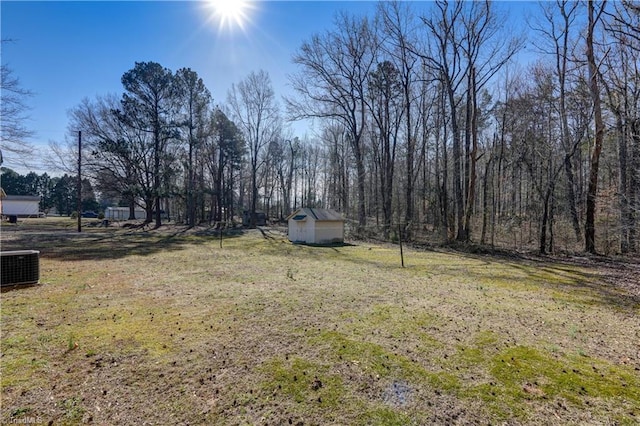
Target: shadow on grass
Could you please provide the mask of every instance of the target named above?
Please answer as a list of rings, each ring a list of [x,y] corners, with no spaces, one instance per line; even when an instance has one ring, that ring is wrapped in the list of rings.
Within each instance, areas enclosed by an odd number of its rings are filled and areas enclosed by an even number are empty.
[[[452,274],[468,274],[468,280],[483,279],[491,280],[498,279],[507,282],[518,283],[530,288],[538,288],[557,292],[558,297],[572,303],[585,304],[596,304],[613,306],[626,311],[634,312],[640,308],[640,285],[629,281],[635,281],[640,273],[640,264],[631,261],[627,262],[619,260],[603,259],[589,259],[578,261],[556,257],[530,255],[502,250],[476,250],[470,251],[460,250],[456,247],[438,247],[410,245],[412,249],[421,252],[432,252],[451,256],[451,261],[444,265],[444,270]],[[361,265],[365,264],[377,267],[395,267],[396,265],[374,258],[353,258],[345,255],[344,260]],[[509,274],[509,269],[514,272],[512,277],[503,276],[490,266],[498,264],[507,268],[504,273]],[[457,267],[456,258],[473,260],[477,265],[465,265]],[[405,253],[405,261],[412,264],[411,253]],[[352,246],[352,244],[339,244],[328,248]],[[401,255],[398,253],[398,269]],[[304,246],[317,247],[305,244]]]
[[[351,243],[341,242],[337,242],[324,244],[310,243],[298,242],[294,242],[291,244],[297,245],[318,248],[332,249],[346,247],[355,247],[358,245]]]
[[[331,249],[335,250],[342,247],[353,247],[357,245],[353,244],[344,242],[336,242],[320,244],[316,243],[294,242],[289,242],[296,246],[300,246],[325,249]],[[262,235],[265,240],[272,241],[281,241],[283,237],[287,238],[285,235],[277,231],[270,229],[261,227],[257,227],[257,229]]]
[[[613,305],[622,309],[634,311],[640,308],[640,296],[629,292],[615,281],[602,275],[594,265],[592,270],[579,270],[588,267],[569,265],[557,265],[541,262],[533,272],[530,268],[524,268],[535,283],[540,286],[553,289],[566,295],[571,300],[579,301],[585,298],[591,298],[593,302],[606,305]],[[564,274],[572,275],[576,277],[568,283],[563,279],[557,280],[549,279],[549,275],[561,275]],[[521,265],[514,264],[513,267],[521,268]]]
[[[9,285],[5,285],[0,287],[0,292],[3,293],[18,290],[30,288],[37,287],[41,285],[41,283],[37,282],[39,283],[29,283],[23,284]]]
[[[608,261],[606,263],[590,261],[575,261],[547,256],[523,255],[508,252],[484,253],[469,253],[457,251],[451,253],[462,257],[479,261],[486,265],[493,263],[498,263],[523,273],[526,278],[513,278],[512,281],[520,281],[525,284],[556,291],[561,294],[566,295],[568,301],[572,301],[576,303],[595,303],[605,305],[612,305],[625,310],[634,311],[640,308],[640,289],[621,285],[621,277],[637,276],[640,272],[640,266],[632,262]]]
[[[71,232],[67,229],[52,229],[45,232],[17,232],[8,239],[2,242],[2,251],[28,249],[39,250],[41,257],[70,261],[116,259],[134,255],[147,256],[160,252],[167,251],[182,250],[186,246],[203,239],[210,238],[212,242],[220,239],[220,231],[212,228],[198,229],[190,229],[173,225],[169,228],[165,227],[148,230],[139,229],[127,230],[116,228],[111,229],[91,230],[79,233]],[[222,233],[223,241],[233,238],[237,238],[244,233],[240,230],[229,230]]]

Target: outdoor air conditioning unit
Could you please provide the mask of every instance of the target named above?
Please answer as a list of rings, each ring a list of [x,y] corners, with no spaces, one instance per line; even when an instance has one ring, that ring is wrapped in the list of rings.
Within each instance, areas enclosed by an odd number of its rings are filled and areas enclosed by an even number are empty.
[[[33,250],[22,250],[20,251],[10,251],[0,252],[0,286],[4,287],[9,286],[31,284],[36,284],[39,280],[39,251]]]

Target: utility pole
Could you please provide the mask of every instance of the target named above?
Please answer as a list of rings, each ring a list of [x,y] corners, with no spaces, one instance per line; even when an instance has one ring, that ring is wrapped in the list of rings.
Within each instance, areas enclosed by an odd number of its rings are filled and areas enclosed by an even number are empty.
[[[81,131],[78,131],[78,167],[77,190],[77,231],[80,232],[82,231],[81,216],[82,206],[82,202],[81,198],[82,194],[81,189],[82,184],[81,173],[81,151],[82,147],[81,138]]]

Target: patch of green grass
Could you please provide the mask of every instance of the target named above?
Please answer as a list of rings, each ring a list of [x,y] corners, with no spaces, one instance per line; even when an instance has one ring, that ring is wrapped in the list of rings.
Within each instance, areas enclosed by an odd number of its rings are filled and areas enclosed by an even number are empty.
[[[30,414],[33,410],[29,407],[23,407],[15,409],[11,413],[11,417],[13,418],[17,418]]]
[[[44,346],[48,345],[48,344],[54,340],[54,336],[52,334],[48,334],[44,333],[39,335],[38,335],[37,339],[40,344]]]
[[[354,335],[363,336],[373,334],[379,334],[388,339],[405,339],[410,336],[422,339],[424,344],[438,344],[425,331],[430,326],[438,322],[438,318],[427,312],[414,309],[409,309],[393,304],[376,304],[365,311],[359,312],[350,311],[342,314],[343,318],[348,321],[348,326],[343,328],[348,332]]]
[[[330,374],[328,368],[311,362],[299,357],[288,359],[275,358],[264,363],[259,369],[266,377],[261,386],[266,393],[270,393],[274,396],[282,394],[297,404],[311,405],[326,410],[339,409],[342,399],[346,392],[341,378],[334,374]]]
[[[67,342],[67,351],[69,351],[74,350],[77,346],[77,342],[75,337],[73,333],[69,333],[68,339]]]
[[[464,392],[468,397],[480,397],[495,415],[503,419],[514,417],[525,418],[530,414],[529,407],[532,401],[544,402],[549,401],[564,401],[582,408],[589,404],[596,407],[600,404],[613,401],[629,407],[631,416],[621,415],[619,419],[627,421],[634,419],[633,407],[640,407],[640,377],[629,368],[613,365],[593,358],[574,356],[559,358],[534,348],[523,346],[517,346],[504,349],[489,358],[478,348],[464,351],[473,356],[463,359],[487,366],[492,378],[488,383],[482,383],[468,388]]]
[[[75,321],[68,326],[70,338],[69,344],[74,345],[75,341],[85,352],[96,353],[107,351],[118,342],[127,342],[135,350],[142,348],[148,351],[152,356],[161,356],[168,353],[168,347],[173,345],[172,334],[186,325],[175,325],[175,315],[165,315],[152,307],[133,303],[125,307],[103,307],[87,311]]]
[[[359,419],[357,424],[366,425],[395,426],[404,426],[414,424],[416,424],[412,417],[404,413],[399,412],[396,410],[386,407],[381,407],[364,413],[363,416]]]
[[[501,339],[494,331],[486,330],[477,333],[473,338],[470,345],[457,344],[457,353],[448,364],[452,366],[458,365],[464,368],[474,368],[481,367],[486,364],[487,360],[495,350]]]
[[[587,357],[573,356],[557,359],[541,351],[528,347],[519,346],[507,349],[493,357],[491,371],[495,378],[511,390],[512,395],[520,399],[530,396],[522,392],[522,384],[538,382],[545,395],[550,397],[559,396],[581,406],[585,395],[594,398],[620,398],[640,407],[640,377],[629,368],[618,366]]]
[[[332,331],[325,331],[312,339],[312,344],[329,345],[330,354],[335,362],[342,361],[350,363],[365,374],[373,374],[380,378],[403,379],[413,383],[425,384],[444,392],[455,392],[460,386],[459,380],[453,375],[446,372],[431,372],[427,370],[417,362],[405,356],[386,349],[381,345],[365,341],[351,339],[340,333]]]
[[[42,374],[45,370],[48,364],[47,358],[42,356],[39,349],[43,346],[36,337],[32,338],[21,335],[3,339],[2,346],[2,371],[0,385],[4,388],[19,385],[26,383],[32,383],[36,385],[41,385],[43,380]],[[4,343],[9,341],[9,345]]]
[[[13,349],[22,347],[26,342],[28,340],[22,335],[17,335],[19,336],[14,336],[3,339],[2,346],[5,351]]]
[[[343,417],[342,423],[345,418],[351,419],[347,422],[356,425],[407,425],[415,423],[414,418],[401,408],[387,406],[381,399],[367,399],[354,387],[353,378],[348,378],[340,375],[334,366],[317,364],[299,357],[275,358],[264,363],[258,370],[265,376],[261,386],[264,398],[268,400],[278,401],[278,405],[283,405],[287,411],[294,413],[294,417],[309,415],[317,413],[327,420],[333,418],[339,411]],[[353,360],[351,362],[355,369],[366,367]]]
[[[497,419],[505,420],[510,418],[529,419],[532,403],[557,404],[563,408],[565,403],[574,405],[577,409],[606,410],[605,406],[613,404],[627,407],[625,414],[619,413],[616,418],[623,423],[633,421],[640,411],[640,378],[631,367],[620,366],[579,354],[563,356],[557,352],[550,353],[543,350],[521,345],[504,347],[503,338],[491,331],[483,331],[474,336],[469,345],[458,345],[456,355],[448,359],[445,365],[459,372],[462,383],[457,396],[464,398],[479,398]],[[476,382],[464,382],[464,374],[477,376]]]
[[[83,406],[79,397],[73,397],[65,399],[61,402],[65,412],[64,416],[65,420],[72,422],[78,422],[78,423],[82,420],[85,410]]]

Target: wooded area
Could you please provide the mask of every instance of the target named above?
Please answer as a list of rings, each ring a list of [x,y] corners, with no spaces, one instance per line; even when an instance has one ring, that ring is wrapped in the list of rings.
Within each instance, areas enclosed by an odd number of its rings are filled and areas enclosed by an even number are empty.
[[[639,253],[640,199],[640,7],[632,1],[583,3],[561,1],[542,3],[540,18],[521,33],[508,26],[509,16],[492,2],[438,2],[433,3],[381,2],[374,16],[337,15],[333,27],[304,41],[292,57],[298,71],[290,80],[297,96],[285,99],[281,110],[268,73],[255,71],[230,88],[226,104],[216,104],[201,79],[191,69],[169,70],[154,62],[139,62],[122,76],[123,95],[86,99],[72,111],[69,129],[83,129],[83,170],[101,196],[133,210],[137,202],[147,210],[147,220],[161,226],[161,210],[191,226],[202,222],[224,224],[248,210],[254,226],[256,210],[264,211],[271,220],[283,220],[296,206],[334,208],[350,219],[353,233],[394,240],[401,228],[402,239],[468,242],[519,249],[535,247],[540,253],[582,250],[593,253]],[[292,135],[287,120],[314,119],[317,135]],[[526,45],[535,46],[535,56],[526,67],[520,55]],[[72,172],[74,153],[66,155]]]

